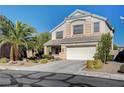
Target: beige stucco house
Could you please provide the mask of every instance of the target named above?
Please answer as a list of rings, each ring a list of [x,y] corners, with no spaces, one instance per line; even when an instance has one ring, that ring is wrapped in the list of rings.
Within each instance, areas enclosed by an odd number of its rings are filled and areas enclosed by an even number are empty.
[[[52,39],[47,42],[44,44],[45,54],[46,54],[50,53],[56,57],[59,57],[63,59],[74,60],[92,60],[94,55],[96,51],[96,47],[98,42],[100,39],[102,33],[108,33],[110,32],[113,38],[113,36],[114,30],[110,23],[108,22],[107,18],[88,12],[80,10],[77,9],[77,10],[72,13],[67,17],[66,17],[64,21],[62,22],[57,26],[51,30]],[[112,50],[113,48],[113,41],[112,43]]]

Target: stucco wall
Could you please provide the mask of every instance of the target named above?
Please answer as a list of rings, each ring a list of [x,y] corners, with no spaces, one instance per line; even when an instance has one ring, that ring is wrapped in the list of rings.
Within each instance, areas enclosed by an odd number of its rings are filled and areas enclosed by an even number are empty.
[[[55,40],[56,38],[56,32],[63,31],[63,39],[65,36],[66,24],[65,22],[64,24],[63,24],[56,29],[52,32],[52,40]]]
[[[107,25],[106,25],[105,21],[101,20],[100,19],[89,16],[85,17],[84,17],[77,19],[79,18],[75,19],[69,19],[65,20],[65,23],[60,26],[52,32],[52,40],[55,40],[56,38],[56,32],[61,31],[63,31],[63,38],[67,37],[68,38],[74,36],[89,35],[99,35],[103,33],[110,32],[111,32]],[[73,32],[73,26],[76,25],[81,25],[79,24],[83,24],[84,28],[84,30],[83,34],[78,35],[74,35]],[[94,32],[94,22],[99,22],[100,24],[100,32]]]

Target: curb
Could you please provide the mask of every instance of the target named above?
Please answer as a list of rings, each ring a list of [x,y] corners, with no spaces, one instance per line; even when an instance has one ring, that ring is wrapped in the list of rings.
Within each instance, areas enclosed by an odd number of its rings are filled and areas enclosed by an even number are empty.
[[[89,76],[96,77],[109,79],[120,80],[124,80],[124,75],[118,74],[113,74],[107,73],[99,72],[85,71],[81,71],[83,72],[79,75]],[[80,73],[75,73],[78,74]]]

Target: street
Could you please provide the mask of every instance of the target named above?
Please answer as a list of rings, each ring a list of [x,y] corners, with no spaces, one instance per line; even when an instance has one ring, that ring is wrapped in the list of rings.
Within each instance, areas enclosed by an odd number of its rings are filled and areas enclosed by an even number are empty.
[[[124,85],[124,81],[122,81],[106,79],[91,77],[77,75],[65,74],[56,73],[44,72],[29,71],[9,70],[0,70],[0,86],[3,87],[123,87]]]

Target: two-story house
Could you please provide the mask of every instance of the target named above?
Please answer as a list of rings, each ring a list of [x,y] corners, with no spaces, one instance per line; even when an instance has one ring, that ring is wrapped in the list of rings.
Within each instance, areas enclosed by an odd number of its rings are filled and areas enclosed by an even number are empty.
[[[98,41],[99,41],[102,34],[103,33],[111,33],[112,37],[113,37],[114,30],[110,23],[108,21],[105,17],[99,16],[95,14],[92,14],[92,13],[80,10],[76,10],[71,14],[62,22],[57,26],[51,30],[51,33],[52,39],[45,43],[44,46],[44,50],[45,54],[46,54],[50,53],[56,57],[59,57],[63,59],[74,60],[92,60],[94,55],[96,52],[96,48]],[[112,50],[113,48],[113,39],[112,41]]]

